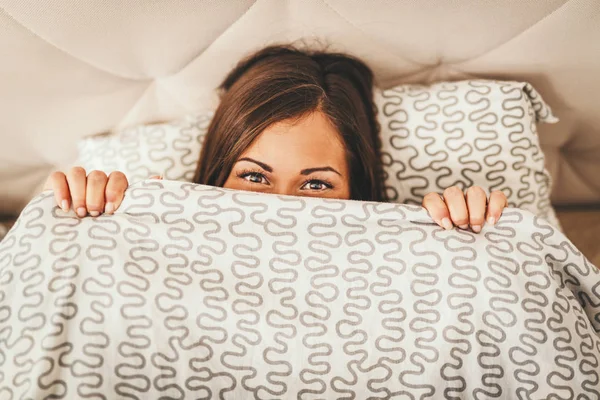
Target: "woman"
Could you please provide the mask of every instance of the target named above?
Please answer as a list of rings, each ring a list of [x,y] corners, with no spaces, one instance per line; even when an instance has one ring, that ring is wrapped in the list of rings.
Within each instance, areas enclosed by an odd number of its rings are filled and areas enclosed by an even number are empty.
[[[373,73],[363,62],[346,54],[304,50],[288,45],[272,45],[242,60],[228,75],[219,87],[221,100],[208,129],[194,178],[196,183],[276,194],[376,201],[386,201],[380,157],[379,126],[376,119],[376,108],[373,101]],[[55,172],[48,178],[45,188],[54,190],[57,203],[66,211],[72,206],[79,217],[97,216],[103,212],[111,214],[119,207],[128,184],[124,173],[114,172],[107,177],[102,171],[91,171],[88,176],[83,168],[76,167],[65,173]],[[480,232],[486,219],[491,225],[497,221],[508,201],[501,191],[492,191],[489,202],[483,189],[475,186],[468,189],[465,196],[459,187],[449,187],[442,196],[431,192],[424,197],[423,204],[435,222],[447,230],[454,226]]]

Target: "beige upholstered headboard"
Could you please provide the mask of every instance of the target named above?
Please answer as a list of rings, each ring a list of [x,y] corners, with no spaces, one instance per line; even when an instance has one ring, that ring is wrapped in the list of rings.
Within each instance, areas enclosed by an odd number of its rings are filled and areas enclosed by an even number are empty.
[[[39,188],[51,170],[72,165],[76,156],[76,141],[80,137],[138,123],[169,119],[216,106],[215,86],[241,57],[267,44],[306,38],[331,44],[330,49],[348,52],[364,59],[374,70],[380,86],[385,87],[402,82],[427,82],[478,77],[521,80],[532,82],[562,122],[540,127],[540,135],[554,183],[553,199],[555,203],[600,203],[600,0],[257,0],[129,0],[0,0],[0,213],[17,212]]]

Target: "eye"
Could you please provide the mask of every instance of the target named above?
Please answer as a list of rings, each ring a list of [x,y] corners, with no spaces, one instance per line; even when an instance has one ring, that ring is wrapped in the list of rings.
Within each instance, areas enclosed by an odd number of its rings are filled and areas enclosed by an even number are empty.
[[[330,184],[321,180],[313,179],[311,180],[306,181],[302,187],[302,189],[309,190],[320,191],[328,189],[331,189],[333,186]]]
[[[269,182],[265,179],[267,178],[262,174],[258,172],[244,172],[238,175],[238,176],[243,179],[249,182],[254,183],[262,184],[266,184]]]

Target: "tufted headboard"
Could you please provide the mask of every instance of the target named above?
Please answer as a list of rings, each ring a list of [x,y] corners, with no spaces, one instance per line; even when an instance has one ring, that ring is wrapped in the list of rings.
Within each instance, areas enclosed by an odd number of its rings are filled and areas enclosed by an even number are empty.
[[[140,123],[161,121],[217,106],[215,87],[241,57],[267,44],[302,39],[328,45],[331,50],[348,52],[365,60],[374,71],[379,86],[384,88],[403,82],[426,83],[475,77],[522,80],[532,83],[560,118],[560,124],[540,126],[541,142],[546,153],[547,166],[554,179],[553,201],[557,204],[600,203],[600,0],[456,0],[444,2],[437,0],[224,0],[145,0],[61,1],[0,0],[0,213],[16,213],[39,190],[50,170],[68,168],[75,161],[78,138]]]

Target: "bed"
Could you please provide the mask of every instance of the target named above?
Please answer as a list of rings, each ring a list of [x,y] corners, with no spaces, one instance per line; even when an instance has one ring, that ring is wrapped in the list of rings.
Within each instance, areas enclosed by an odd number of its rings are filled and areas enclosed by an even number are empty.
[[[552,200],[555,206],[571,206],[560,215],[569,227],[570,211],[585,204],[592,219],[599,212],[592,207],[600,202],[600,118],[596,108],[600,91],[599,4],[596,0],[502,1],[488,3],[466,0],[441,5],[436,1],[373,2],[322,0],[296,1],[228,1],[226,5],[211,1],[177,2],[107,2],[97,5],[71,0],[58,4],[19,0],[0,1],[0,46],[2,50],[0,104],[0,215],[12,219],[39,190],[50,170],[70,167],[77,157],[78,138],[141,123],[169,120],[217,104],[214,88],[229,69],[245,54],[272,41],[315,39],[364,58],[374,70],[379,86],[386,88],[403,81],[424,83],[477,77],[531,81],[561,120],[558,124],[540,126],[540,139],[553,180]],[[599,232],[590,226],[585,237]]]
[[[531,82],[561,122],[539,126],[539,137],[553,183],[551,197],[566,236],[526,213],[511,208],[506,224],[475,239],[472,234],[450,233],[467,243],[458,258],[476,254],[486,260],[499,256],[489,248],[505,232],[515,232],[525,243],[515,257],[523,271],[540,260],[530,249],[537,248],[546,261],[555,303],[538,306],[556,314],[546,322],[562,324],[545,340],[563,342],[568,332],[578,332],[576,356],[556,356],[557,368],[578,362],[569,392],[568,372],[551,372],[531,358],[529,342],[508,328],[507,334],[522,345],[516,365],[502,369],[503,389],[484,376],[486,372],[498,373],[491,364],[476,363],[476,351],[465,357],[475,368],[474,381],[455,379],[428,382],[403,378],[394,395],[443,396],[447,398],[520,397],[558,393],[560,398],[595,398],[600,393],[596,353],[600,354],[600,300],[595,265],[600,265],[600,63],[600,3],[596,0],[417,1],[301,0],[120,2],[0,0],[0,213],[5,233],[25,209],[0,249],[0,357],[0,397],[47,395],[68,398],[95,396],[142,398],[149,393],[175,398],[187,395],[232,396],[231,384],[260,399],[287,395],[312,398],[354,395],[390,398],[382,383],[388,367],[370,372],[348,358],[348,368],[342,372],[327,370],[329,381],[322,386],[317,376],[325,364],[317,362],[303,380],[290,381],[285,357],[277,358],[277,368],[227,375],[214,364],[212,373],[195,364],[186,382],[174,372],[179,367],[158,336],[144,344],[141,358],[135,358],[135,341],[118,348],[105,344],[102,329],[115,335],[136,335],[136,327],[122,311],[127,299],[144,297],[126,290],[144,291],[143,278],[108,302],[99,286],[127,285],[128,270],[110,282],[100,254],[81,252],[103,278],[82,274],[74,286],[90,281],[98,301],[86,300],[79,315],[72,314],[72,296],[64,279],[75,279],[54,248],[62,248],[65,238],[99,235],[99,248],[113,236],[135,234],[130,244],[109,250],[118,260],[146,239],[149,221],[181,211],[172,204],[158,204],[158,199],[179,193],[209,205],[214,195],[237,201],[229,193],[172,182],[138,182],[115,225],[106,216],[76,224],[54,208],[48,193],[40,194],[48,173],[71,167],[77,158],[77,142],[81,138],[146,123],[172,120],[198,111],[213,109],[218,101],[214,89],[239,58],[268,43],[300,39],[329,43],[331,49],[348,52],[365,60],[374,71],[378,85],[384,89],[402,83],[428,83],[478,78]],[[416,207],[390,205],[395,224],[415,223],[432,244],[446,240]],[[173,255],[187,225],[166,218],[155,232],[165,240],[158,248],[165,259]],[[448,353],[434,361],[429,353],[410,352],[412,374],[420,369],[438,378],[447,369],[436,362],[460,360],[448,347]],[[504,277],[498,282],[492,268],[477,281],[513,285],[525,305],[540,301],[521,280]],[[180,308],[146,308],[164,320],[165,338],[182,338],[170,322],[186,320]],[[502,299],[500,323],[532,323],[510,298]],[[179,293],[189,302],[192,291],[170,287],[161,289],[157,281],[147,287],[155,299]],[[286,330],[271,332],[270,352],[284,354]],[[341,306],[339,315],[363,313],[362,330],[379,315]],[[95,331],[91,343],[72,331],[86,320]],[[226,233],[213,234],[196,219],[192,229],[221,241]],[[368,242],[368,233],[381,234],[378,220],[355,237]],[[149,371],[137,382],[133,369],[142,358]],[[285,200],[277,199],[267,207],[289,216]],[[54,318],[38,323],[36,308],[44,305]],[[474,310],[484,332],[487,328],[487,310]],[[98,348],[115,351],[98,365]],[[7,266],[17,262],[27,272],[10,274]],[[72,346],[58,340],[65,331],[73,335]],[[576,318],[563,318],[563,306],[577,311]],[[418,332],[419,307],[408,312],[417,321],[411,332]],[[414,340],[427,348],[428,329]],[[356,218],[378,210],[352,208]],[[214,247],[212,256],[222,261],[239,255],[221,255]],[[144,199],[156,199],[156,205],[146,214]],[[536,369],[548,375],[548,380],[529,377]],[[257,222],[249,218],[243,228],[252,232]],[[431,305],[430,292],[424,291],[421,304]],[[369,337],[367,348],[381,338],[377,332]],[[238,331],[248,322],[239,310]],[[300,357],[286,360],[293,366],[304,365]],[[174,271],[168,271],[174,283],[184,284]],[[552,361],[547,347],[539,347],[540,354]],[[28,332],[38,332],[41,339],[28,341]],[[302,325],[303,334],[311,338],[310,324]],[[453,339],[446,336],[435,345],[446,346]],[[350,337],[344,346],[359,343],[360,337]],[[523,233],[516,229],[517,221],[526,221]],[[452,255],[448,248],[437,253],[439,258]],[[12,283],[23,292],[4,290]],[[209,293],[211,279],[200,282]],[[271,308],[252,314],[266,317]],[[317,279],[306,270],[302,279]],[[212,321],[222,321],[215,310]],[[496,347],[479,343],[486,351]],[[30,288],[45,286],[45,293]],[[375,292],[363,298],[374,301]],[[211,333],[212,342],[223,339]],[[432,261],[421,253],[425,265]],[[82,374],[83,365],[93,372]],[[17,341],[17,329],[25,333]],[[203,392],[204,384],[215,392]],[[338,255],[354,259],[356,254]]]

